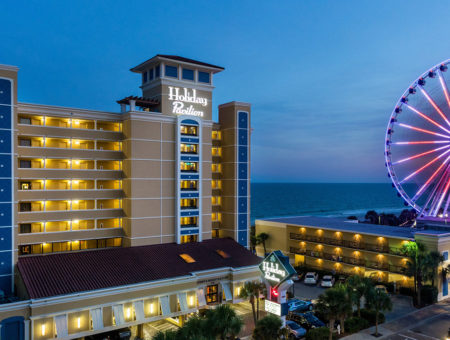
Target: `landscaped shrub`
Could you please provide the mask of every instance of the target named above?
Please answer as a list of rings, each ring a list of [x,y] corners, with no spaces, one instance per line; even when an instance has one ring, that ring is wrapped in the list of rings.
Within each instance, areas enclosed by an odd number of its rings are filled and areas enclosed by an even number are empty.
[[[399,292],[401,295],[412,296],[414,295],[414,292],[412,288],[408,287],[400,287],[399,290]]]
[[[376,312],[372,310],[365,309],[361,309],[361,317],[368,321],[371,326],[375,325],[376,321]],[[383,323],[385,321],[385,317],[383,313],[379,312],[378,317],[379,324]]]
[[[437,301],[437,297],[438,293],[437,288],[429,285],[425,285],[427,286],[423,286],[421,292],[421,301],[422,305],[429,305],[434,303]]]
[[[349,333],[354,333],[366,328],[370,326],[368,321],[366,319],[357,317],[351,317],[346,320],[345,321],[345,331]]]
[[[315,328],[311,329],[307,332],[306,339],[307,340],[328,340],[329,336],[329,328],[325,327],[318,327],[320,328]],[[333,333],[333,339],[337,339],[336,334]]]

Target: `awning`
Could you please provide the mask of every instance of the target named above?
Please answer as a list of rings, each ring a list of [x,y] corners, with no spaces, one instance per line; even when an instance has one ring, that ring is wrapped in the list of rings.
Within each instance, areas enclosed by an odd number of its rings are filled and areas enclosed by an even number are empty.
[[[225,300],[228,301],[232,300],[233,298],[233,296],[230,288],[230,284],[229,282],[225,282],[221,281],[220,283],[221,283],[223,291],[225,294]]]
[[[90,313],[92,321],[93,330],[100,330],[104,328],[103,323],[103,321],[102,308],[98,308],[90,310]]]
[[[67,318],[66,314],[62,315],[58,315],[54,317],[55,324],[56,328],[57,338],[63,338],[67,336],[68,336]]]
[[[115,320],[115,324],[118,326],[125,324],[124,315],[123,305],[122,304],[120,305],[114,305],[113,308],[113,312]]]
[[[142,300],[140,300],[134,302],[134,306],[136,318],[137,321],[142,321],[145,319],[144,308],[144,304]]]
[[[183,293],[178,293],[177,295],[180,306],[181,311],[185,312],[189,309],[188,306],[187,300],[187,296],[186,292],[181,292]]]
[[[170,305],[169,296],[163,296],[159,297],[159,300],[162,312],[162,315],[166,316],[171,314],[171,310]]]
[[[197,291],[197,296],[199,308],[200,306],[204,306],[206,305],[206,301],[204,293],[204,289],[202,288],[198,288]]]

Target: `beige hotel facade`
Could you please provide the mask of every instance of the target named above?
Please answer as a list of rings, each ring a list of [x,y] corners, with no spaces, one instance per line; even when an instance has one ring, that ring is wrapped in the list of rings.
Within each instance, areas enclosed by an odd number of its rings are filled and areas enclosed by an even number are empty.
[[[140,75],[141,96],[132,95],[118,100],[118,112],[109,112],[18,102],[18,68],[0,64],[0,286],[3,302],[0,306],[0,333],[5,340],[13,335],[20,339],[76,339],[128,326],[136,326],[139,333],[146,322],[171,319],[182,324],[184,316],[210,304],[238,301],[238,291],[245,280],[258,279],[258,258],[248,251],[250,195],[250,103],[230,102],[218,106],[218,123],[212,120],[213,77],[224,69],[218,66],[178,56],[157,55],[130,70]],[[131,267],[143,275],[127,273]]]

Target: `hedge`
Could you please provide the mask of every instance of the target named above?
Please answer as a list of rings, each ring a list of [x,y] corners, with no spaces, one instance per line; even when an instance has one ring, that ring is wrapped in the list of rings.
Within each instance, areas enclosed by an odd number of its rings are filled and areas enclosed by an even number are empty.
[[[315,328],[311,329],[307,332],[306,339],[307,340],[328,340],[329,336],[329,328],[325,327],[318,327],[320,328]],[[337,338],[336,334],[333,333],[333,340],[335,340]]]
[[[368,321],[371,326],[375,325],[376,321],[376,313],[374,310],[362,309],[361,310],[361,317]],[[385,315],[381,312],[379,312],[378,317],[378,323],[380,324],[385,322]]]
[[[436,287],[430,285],[426,285],[422,287],[421,292],[421,301],[422,305],[429,305],[434,303],[438,301],[437,300],[438,291]]]
[[[363,318],[355,317],[351,317],[344,321],[345,329],[345,331],[349,333],[355,333],[370,326],[369,321]]]

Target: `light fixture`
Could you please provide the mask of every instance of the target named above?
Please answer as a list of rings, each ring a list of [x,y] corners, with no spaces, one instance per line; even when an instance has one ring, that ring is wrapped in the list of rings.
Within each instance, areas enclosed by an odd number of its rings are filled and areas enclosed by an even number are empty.
[[[46,328],[45,324],[42,324],[41,327],[41,335],[44,336],[46,335]]]
[[[131,309],[129,308],[127,308],[127,310],[126,314],[127,318],[130,318],[131,316]]]
[[[81,319],[79,316],[77,319],[77,327],[78,329],[81,328]]]
[[[154,312],[154,305],[152,302],[150,305],[150,313],[153,314]]]
[[[239,296],[240,295],[241,287],[238,287],[237,290],[237,295]]]
[[[192,306],[194,303],[194,297],[192,296],[190,296],[189,304]]]
[[[75,162],[76,165],[79,165],[80,163],[79,159],[78,161],[77,159]],[[78,144],[79,144],[79,143],[78,142]]]

